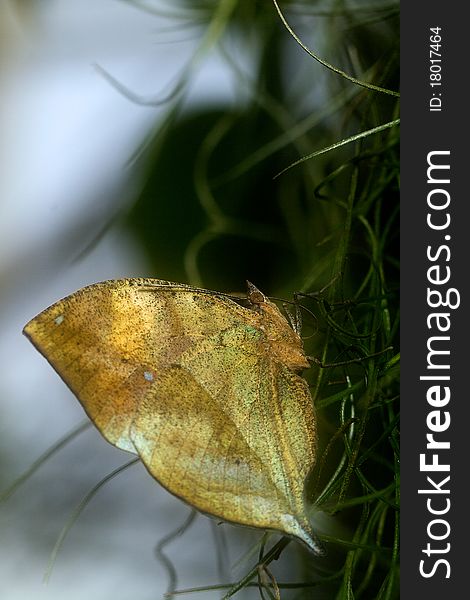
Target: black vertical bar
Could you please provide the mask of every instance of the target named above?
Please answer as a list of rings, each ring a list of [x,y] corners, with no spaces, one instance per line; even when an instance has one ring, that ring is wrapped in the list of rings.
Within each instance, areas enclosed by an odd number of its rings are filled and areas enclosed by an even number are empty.
[[[469,391],[470,359],[468,298],[470,271],[470,195],[466,181],[470,174],[468,133],[469,110],[466,95],[470,32],[465,3],[430,0],[424,2],[402,2],[401,7],[402,157],[401,232],[402,380],[402,428],[401,471],[402,491],[401,598],[450,599],[468,597],[470,514],[470,395]]]

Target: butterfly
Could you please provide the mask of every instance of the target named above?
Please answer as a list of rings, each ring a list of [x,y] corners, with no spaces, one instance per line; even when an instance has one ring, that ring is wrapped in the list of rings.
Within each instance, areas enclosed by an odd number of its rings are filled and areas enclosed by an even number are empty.
[[[315,462],[317,450],[316,418],[308,384],[299,374],[309,366],[300,337],[275,304],[249,282],[247,296],[239,297],[161,280],[136,278],[101,282],[81,289],[43,311],[25,326],[24,333],[45,357],[80,401],[87,414],[104,437],[116,447],[138,455],[151,475],[170,492],[201,512],[232,523],[280,532],[300,540],[318,555],[323,551],[310,523],[305,495],[305,482]]]

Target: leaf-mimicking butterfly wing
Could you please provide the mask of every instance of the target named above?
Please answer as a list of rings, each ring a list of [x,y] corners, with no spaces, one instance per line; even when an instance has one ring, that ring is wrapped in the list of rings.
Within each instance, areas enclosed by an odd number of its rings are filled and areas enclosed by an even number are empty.
[[[308,384],[298,373],[308,366],[300,338],[274,304],[250,284],[247,297],[239,300],[224,294],[154,279],[128,279],[98,283],[80,290],[43,311],[25,326],[24,333],[46,358],[77,397],[100,432],[112,444],[139,456],[152,476],[172,493],[202,512],[234,523],[275,530],[300,539],[315,552],[322,553],[307,516],[304,494],[305,480],[316,459],[316,421]]]

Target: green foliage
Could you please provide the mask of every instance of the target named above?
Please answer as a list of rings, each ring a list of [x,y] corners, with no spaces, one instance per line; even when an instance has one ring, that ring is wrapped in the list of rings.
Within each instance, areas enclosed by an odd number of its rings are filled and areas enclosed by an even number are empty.
[[[145,151],[141,169],[145,183],[127,221],[148,253],[156,277],[227,291],[243,290],[247,278],[268,294],[296,301],[303,315],[305,343],[308,353],[317,360],[307,374],[318,411],[321,440],[318,464],[311,477],[310,496],[316,511],[330,515],[329,530],[320,530],[329,554],[323,559],[302,552],[305,580],[289,584],[258,577],[289,542],[282,539],[241,581],[226,592],[227,599],[247,586],[260,585],[265,597],[300,598],[376,598],[398,598],[398,511],[399,507],[398,406],[399,257],[397,96],[386,91],[398,89],[397,8],[383,1],[350,9],[342,2],[286,2],[280,7],[292,31],[286,30],[273,3],[239,1],[219,31],[219,45],[245,97],[236,107],[215,106],[184,110],[176,98],[163,126],[159,128]],[[254,47],[251,76],[243,73],[225,44],[232,35],[238,44]],[[190,3],[186,6],[212,19],[217,2]],[[294,41],[292,34],[327,60],[319,64]],[[373,86],[387,89],[373,92]]]

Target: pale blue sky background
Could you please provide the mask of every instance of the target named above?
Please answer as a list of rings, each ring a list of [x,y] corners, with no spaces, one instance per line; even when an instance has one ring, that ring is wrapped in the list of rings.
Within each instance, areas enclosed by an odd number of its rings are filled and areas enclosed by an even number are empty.
[[[84,418],[83,410],[51,368],[20,333],[24,324],[47,305],[84,285],[98,280],[146,273],[147,268],[136,244],[113,228],[96,247],[80,261],[72,262],[83,249],[83,235],[73,235],[79,225],[89,229],[91,242],[96,226],[117,210],[115,190],[126,190],[129,199],[139,186],[126,167],[128,159],[158,117],[159,109],[136,106],[114,90],[91,66],[97,62],[137,93],[154,95],[170,81],[190,57],[195,47],[197,30],[161,33],[168,24],[117,0],[58,0],[41,3],[43,9],[18,19],[13,10],[14,3],[4,2],[0,10],[2,54],[0,69],[0,319],[1,408],[0,441],[7,481],[15,477],[52,443]],[[166,589],[166,574],[154,558],[155,543],[184,520],[189,509],[160,488],[140,466],[132,468],[102,489],[73,528],[60,553],[49,585],[43,585],[42,579],[52,546],[73,509],[96,482],[130,457],[104,442],[93,429],[82,435],[44,467],[0,509],[0,596],[6,600],[157,599]],[[190,532],[171,548],[183,587],[217,582],[215,550],[209,520],[200,516]],[[208,58],[192,81],[190,102],[234,102],[234,83],[216,54]],[[240,540],[258,539],[259,535],[240,530]],[[230,565],[242,551],[241,545],[232,549]],[[230,577],[246,572],[243,562]]]

